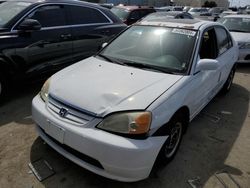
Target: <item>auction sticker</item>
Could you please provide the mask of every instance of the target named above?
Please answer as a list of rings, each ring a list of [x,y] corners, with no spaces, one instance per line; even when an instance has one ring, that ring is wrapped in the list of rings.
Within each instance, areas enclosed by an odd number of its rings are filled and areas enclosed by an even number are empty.
[[[189,36],[195,36],[196,32],[191,30],[181,29],[176,28],[172,30],[172,33],[175,33]]]

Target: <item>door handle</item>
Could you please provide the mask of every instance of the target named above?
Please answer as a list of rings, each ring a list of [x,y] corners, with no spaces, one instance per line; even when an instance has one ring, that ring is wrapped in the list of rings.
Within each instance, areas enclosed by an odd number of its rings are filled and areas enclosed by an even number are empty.
[[[67,39],[71,38],[71,34],[63,34],[59,37],[63,39]]]

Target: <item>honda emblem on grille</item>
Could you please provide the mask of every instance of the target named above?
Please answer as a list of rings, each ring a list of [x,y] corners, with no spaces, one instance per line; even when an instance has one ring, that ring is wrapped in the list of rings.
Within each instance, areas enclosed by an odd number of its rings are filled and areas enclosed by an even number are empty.
[[[59,112],[59,114],[61,117],[65,117],[67,115],[68,111],[67,109],[63,108],[61,108]]]

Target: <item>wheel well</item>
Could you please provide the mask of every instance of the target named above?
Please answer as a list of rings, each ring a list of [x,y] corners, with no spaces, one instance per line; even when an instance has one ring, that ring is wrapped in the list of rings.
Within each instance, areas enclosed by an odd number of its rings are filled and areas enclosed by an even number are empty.
[[[163,136],[167,135],[168,125],[170,121],[174,118],[178,117],[178,116],[183,118],[184,128],[183,132],[185,133],[187,129],[190,119],[190,115],[189,108],[186,106],[182,106],[184,107],[179,108],[174,114],[169,121],[162,126],[154,133],[153,134],[152,136]]]

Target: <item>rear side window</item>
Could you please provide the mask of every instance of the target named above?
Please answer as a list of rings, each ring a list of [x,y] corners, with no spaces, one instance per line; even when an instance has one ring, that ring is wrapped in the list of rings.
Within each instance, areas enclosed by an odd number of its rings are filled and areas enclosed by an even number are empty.
[[[132,11],[130,15],[130,20],[131,18],[135,20],[139,20],[141,17],[140,12],[137,10],[133,11]]]
[[[151,13],[155,12],[154,9],[144,9],[146,10],[141,10],[141,17],[143,17]]]
[[[69,22],[70,25],[87,24],[102,23],[108,23],[110,22],[99,10],[91,8],[79,6],[69,6],[70,9]]]
[[[228,33],[224,28],[218,27],[215,29],[216,33],[218,46],[219,51],[219,55],[223,54],[225,52],[230,48],[232,47],[232,42],[231,38]]]
[[[39,8],[38,8],[28,16],[30,18],[39,21],[42,27],[49,27],[62,26],[66,25],[66,16],[65,9],[64,5],[50,5],[46,6],[43,6]]]

